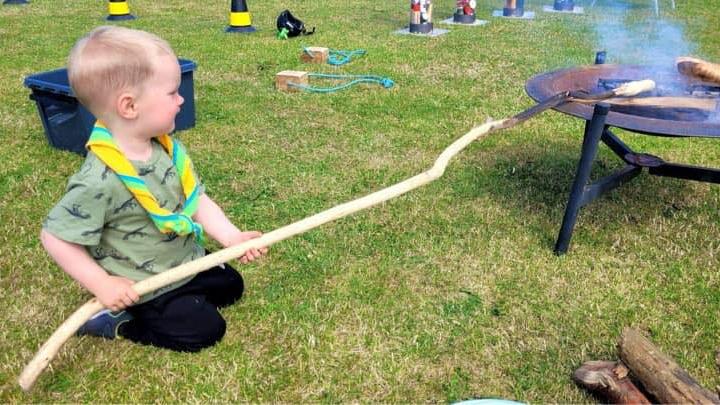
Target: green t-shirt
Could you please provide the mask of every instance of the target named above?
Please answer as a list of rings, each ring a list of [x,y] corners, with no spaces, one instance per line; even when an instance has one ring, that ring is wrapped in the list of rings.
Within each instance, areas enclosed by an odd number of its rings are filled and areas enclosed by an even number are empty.
[[[84,246],[97,263],[110,274],[125,277],[132,280],[139,281],[184,263],[204,256],[205,250],[195,242],[193,234],[182,236],[160,233],[145,210],[111,169],[98,159],[95,154],[89,152],[83,165],[69,180],[65,195],[51,210],[43,224],[45,230],[62,240]],[[159,143],[153,141],[153,152],[148,162],[130,161],[161,206],[174,212],[181,212],[185,199],[179,177],[171,159]],[[190,277],[142,297],[140,302],[144,302],[189,282]],[[204,192],[204,187],[193,169],[198,182],[200,195]]]

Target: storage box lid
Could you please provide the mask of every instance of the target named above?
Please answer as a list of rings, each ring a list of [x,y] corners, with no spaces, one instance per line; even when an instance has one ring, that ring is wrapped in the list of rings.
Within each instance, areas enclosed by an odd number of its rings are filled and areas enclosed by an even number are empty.
[[[24,85],[29,88],[46,91],[58,94],[75,97],[69,85],[66,67],[54,70],[43,72],[27,76],[24,81]],[[178,58],[182,74],[196,69],[197,64],[190,60]]]

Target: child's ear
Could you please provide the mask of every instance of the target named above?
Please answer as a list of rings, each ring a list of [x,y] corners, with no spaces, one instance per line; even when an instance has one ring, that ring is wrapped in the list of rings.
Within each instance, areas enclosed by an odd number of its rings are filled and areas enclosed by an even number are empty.
[[[119,116],[125,119],[136,119],[138,111],[136,101],[135,95],[130,92],[123,92],[116,98],[116,109]]]

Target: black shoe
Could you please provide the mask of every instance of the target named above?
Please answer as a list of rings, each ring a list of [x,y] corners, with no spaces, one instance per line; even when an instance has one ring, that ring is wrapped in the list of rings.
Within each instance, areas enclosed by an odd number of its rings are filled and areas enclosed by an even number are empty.
[[[132,315],[126,311],[122,311],[118,313],[114,313],[107,309],[101,311],[96,314],[78,329],[76,333],[77,336],[83,336],[85,335],[101,337],[108,339],[115,339],[118,335],[118,329],[120,325],[133,319]]]

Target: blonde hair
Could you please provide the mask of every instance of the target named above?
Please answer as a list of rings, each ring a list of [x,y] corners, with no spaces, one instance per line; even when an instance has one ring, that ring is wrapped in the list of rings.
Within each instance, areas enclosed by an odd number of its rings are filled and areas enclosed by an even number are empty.
[[[154,73],[156,57],[165,54],[176,56],[169,44],[164,40],[153,34],[143,31],[114,26],[101,26],[93,30],[77,42],[71,51],[68,60],[68,76],[70,85],[78,100],[96,116],[106,112],[114,96],[124,89],[140,86]]]

